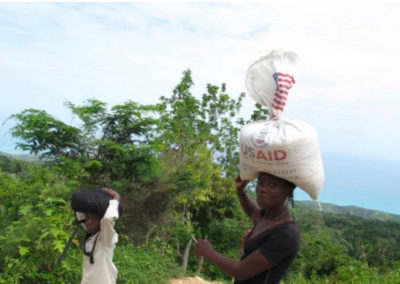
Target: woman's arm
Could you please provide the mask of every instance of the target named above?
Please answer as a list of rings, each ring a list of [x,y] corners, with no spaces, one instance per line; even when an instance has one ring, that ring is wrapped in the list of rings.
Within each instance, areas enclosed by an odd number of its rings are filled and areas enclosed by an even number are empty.
[[[270,268],[273,265],[257,250],[241,261],[236,261],[222,255],[217,252],[213,249],[208,241],[198,239],[195,249],[195,255],[202,256],[211,263],[226,273],[232,276],[237,280],[242,281],[250,278]]]
[[[241,206],[243,210],[253,221],[253,222],[257,222],[260,218],[261,213],[261,209],[254,200],[253,200],[248,196],[244,190],[249,181],[247,180],[241,180],[240,175],[238,175],[235,180],[235,184],[236,192],[238,196]]]

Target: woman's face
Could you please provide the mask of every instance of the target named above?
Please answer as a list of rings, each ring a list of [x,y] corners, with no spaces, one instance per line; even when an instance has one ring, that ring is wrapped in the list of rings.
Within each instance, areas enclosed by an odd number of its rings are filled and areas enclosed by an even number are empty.
[[[257,187],[256,186],[257,201],[258,205],[262,208],[266,208],[276,206],[282,204],[284,204],[288,196],[288,192],[287,185],[285,181],[277,177],[270,174],[264,173],[259,173]]]

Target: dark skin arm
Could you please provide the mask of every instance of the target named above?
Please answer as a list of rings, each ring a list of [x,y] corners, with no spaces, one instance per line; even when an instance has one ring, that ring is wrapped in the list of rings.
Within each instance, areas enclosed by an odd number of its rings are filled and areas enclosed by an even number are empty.
[[[247,180],[242,180],[239,175],[238,175],[235,180],[235,184],[236,192],[238,196],[241,206],[244,212],[251,218],[254,223],[260,220],[261,211],[262,210],[254,200],[250,198],[244,190],[249,181]]]
[[[194,253],[199,256],[202,256],[215,266],[219,268],[226,273],[232,276],[236,279],[242,281],[250,278],[270,268],[273,265],[257,250],[251,254],[241,261],[236,261],[222,255],[215,251],[212,247],[208,241],[199,239],[197,242]]]

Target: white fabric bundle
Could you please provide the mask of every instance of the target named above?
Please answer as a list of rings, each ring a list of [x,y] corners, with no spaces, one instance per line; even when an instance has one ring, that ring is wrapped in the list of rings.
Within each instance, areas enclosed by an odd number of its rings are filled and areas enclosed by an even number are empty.
[[[240,175],[243,180],[250,180],[256,178],[259,172],[266,172],[292,182],[309,194],[312,199],[317,200],[324,180],[324,174],[322,161],[319,148],[317,134],[313,127],[302,121],[287,119],[281,117],[285,107],[289,90],[295,82],[293,73],[297,56],[292,52],[273,51],[268,55],[261,58],[249,67],[246,77],[246,87],[250,96],[262,105],[268,107],[273,119],[266,121],[259,121],[248,124],[242,127],[240,135]]]

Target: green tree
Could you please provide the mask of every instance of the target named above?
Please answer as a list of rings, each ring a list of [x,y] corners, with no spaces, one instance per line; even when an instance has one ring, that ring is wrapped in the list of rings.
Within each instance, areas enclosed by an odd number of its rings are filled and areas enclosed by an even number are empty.
[[[159,161],[160,146],[154,143],[158,120],[151,115],[159,110],[156,106],[150,106],[140,105],[134,102],[128,102],[113,107],[108,112],[106,108],[106,104],[94,99],[90,99],[81,106],[77,106],[67,101],[66,105],[82,122],[80,128],[65,124],[44,111],[32,109],[27,109],[20,113],[10,116],[18,122],[12,129],[12,135],[22,141],[17,143],[17,147],[35,154],[40,154],[45,157],[83,185],[88,186],[103,186],[117,180],[125,180],[129,183],[136,182],[148,182],[160,173],[162,167]]]
[[[163,111],[161,116],[162,126],[164,130],[163,134],[160,138],[163,145],[166,145],[166,155],[170,155],[174,155],[174,160],[181,159],[186,155],[192,155],[200,145],[206,146],[212,155],[213,161],[217,162],[224,175],[229,176],[236,174],[238,162],[238,135],[242,121],[239,116],[239,112],[241,107],[244,94],[240,94],[237,100],[231,98],[226,92],[226,87],[224,83],[220,87],[209,84],[207,86],[207,92],[203,94],[201,99],[197,99],[190,91],[193,83],[190,70],[185,70],[182,79],[173,91],[171,98],[161,97],[161,104]],[[168,156],[165,159],[172,159]]]

